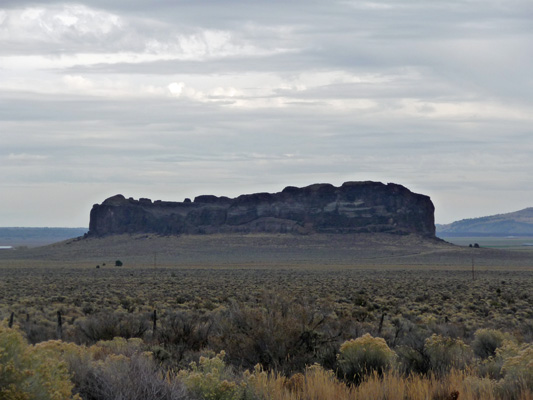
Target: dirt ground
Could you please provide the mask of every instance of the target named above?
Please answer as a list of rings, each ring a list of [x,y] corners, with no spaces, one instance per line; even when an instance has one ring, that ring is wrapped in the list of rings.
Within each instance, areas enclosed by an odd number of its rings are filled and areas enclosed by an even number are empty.
[[[226,268],[301,268],[305,269],[375,267],[389,268],[460,269],[470,270],[473,263],[475,269],[533,270],[533,248],[527,251],[459,246],[437,239],[427,239],[412,235],[403,236],[384,234],[295,235],[285,234],[249,234],[245,235],[189,235],[164,237],[153,235],[123,235],[100,238],[74,239],[42,247],[0,251],[0,267],[17,266],[94,267],[98,265],[114,265],[118,259],[127,267]]]

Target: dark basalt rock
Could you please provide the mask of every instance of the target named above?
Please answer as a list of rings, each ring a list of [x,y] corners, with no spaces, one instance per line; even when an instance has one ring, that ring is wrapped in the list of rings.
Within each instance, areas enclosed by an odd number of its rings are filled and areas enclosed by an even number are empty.
[[[259,193],[240,196],[234,199],[209,195],[197,196],[192,203],[188,198],[183,202],[152,201],[148,199],[133,200],[117,195],[107,199],[100,205],[93,205],[90,217],[89,236],[100,236],[129,233],[153,233],[165,235],[184,234],[233,233],[269,232],[274,233],[339,233],[384,232],[399,234],[415,233],[427,237],[435,237],[434,206],[428,196],[413,193],[401,185],[369,182],[347,182],[339,187],[328,184],[317,184],[301,188],[289,187],[278,193]]]

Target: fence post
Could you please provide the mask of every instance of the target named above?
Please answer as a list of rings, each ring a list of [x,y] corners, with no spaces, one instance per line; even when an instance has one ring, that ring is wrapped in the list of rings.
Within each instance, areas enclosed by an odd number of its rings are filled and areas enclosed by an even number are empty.
[[[382,330],[383,326],[384,319],[386,314],[384,311],[381,316],[378,330],[378,335],[381,335]]]
[[[154,309],[152,317],[153,323],[153,327],[152,338],[155,339],[157,330],[157,311]]]
[[[62,325],[62,320],[61,311],[57,311],[57,331],[56,329],[57,338],[60,340],[62,340],[63,336]]]

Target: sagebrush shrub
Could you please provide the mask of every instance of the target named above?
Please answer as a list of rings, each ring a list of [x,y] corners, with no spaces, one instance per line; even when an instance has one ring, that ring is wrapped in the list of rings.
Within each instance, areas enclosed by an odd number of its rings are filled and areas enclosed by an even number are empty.
[[[505,380],[502,384],[512,395],[507,396],[513,399],[515,394],[518,398],[517,392],[523,388],[533,391],[533,344],[524,344],[520,346],[507,340],[504,345],[497,350],[497,357],[503,358],[503,364],[501,370]]]
[[[195,396],[201,399],[210,400],[236,400],[242,398],[243,388],[234,381],[234,376],[223,361],[225,354],[223,351],[216,355],[212,354],[207,356],[201,356],[198,363],[192,362],[189,369],[179,371],[178,378],[184,382],[188,390]]]
[[[209,337],[211,333],[213,324],[213,319],[209,316],[202,315],[197,312],[189,312],[179,311],[165,317],[161,321],[161,325],[156,338],[158,343],[165,351],[164,353],[160,352],[154,352],[157,358],[163,361],[160,356],[167,357],[178,363],[184,359],[187,352],[199,352],[207,347]]]
[[[220,314],[216,326],[217,335],[212,335],[209,345],[214,349],[227,351],[227,360],[229,364],[242,366],[246,368],[252,368],[259,363],[266,369],[274,369],[288,373],[297,370],[303,370],[305,366],[317,361],[321,361],[329,356],[330,349],[334,359],[336,350],[332,344],[330,333],[322,332],[322,325],[327,325],[330,317],[321,311],[316,312],[305,305],[290,302],[287,297],[265,293],[263,299],[265,306],[260,307],[231,302],[228,308]]]
[[[462,340],[448,337],[444,337],[440,335],[434,334],[425,340],[424,350],[428,357],[429,357],[430,367],[433,372],[437,374],[441,374],[449,372],[452,369],[464,369],[472,357],[472,352],[469,346],[465,344]]]
[[[63,352],[63,357],[67,360],[76,391],[85,399],[96,400],[118,399],[139,400],[159,399],[164,400],[183,400],[188,399],[185,388],[180,381],[167,378],[154,361],[151,353],[144,351],[145,344],[138,338],[128,339],[116,338],[111,341],[102,341],[90,347],[80,346],[68,343],[58,342]]]
[[[72,391],[74,386],[71,381],[67,365],[62,359],[59,353],[48,347],[39,345],[29,345],[18,330],[6,326],[0,322],[0,400],[21,400],[25,399],[40,400],[46,400],[81,399],[77,396],[73,396]]]
[[[505,339],[505,335],[501,332],[497,330],[493,329],[478,329],[474,335],[475,337],[472,343],[472,348],[475,355],[483,359],[487,359],[489,357],[494,356],[497,348],[501,347]]]
[[[149,320],[145,315],[135,315],[127,313],[115,312],[106,314],[104,313],[90,315],[76,323],[75,335],[78,342],[90,344],[103,340],[107,341],[111,340],[115,337],[131,338],[138,337],[143,337],[150,327]]]
[[[77,386],[84,398],[95,400],[119,399],[138,400],[158,399],[163,400],[181,400],[188,399],[184,387],[179,381],[166,379],[164,375],[150,358],[141,354],[136,354],[131,357],[111,354],[100,362],[90,362],[86,364],[71,365],[77,376],[84,378],[76,380]]]
[[[381,374],[395,363],[396,357],[396,353],[390,349],[383,338],[373,337],[369,334],[366,334],[361,337],[344,342],[340,348],[338,356],[338,363],[340,371],[347,380],[357,383],[359,383],[365,375],[375,372]]]

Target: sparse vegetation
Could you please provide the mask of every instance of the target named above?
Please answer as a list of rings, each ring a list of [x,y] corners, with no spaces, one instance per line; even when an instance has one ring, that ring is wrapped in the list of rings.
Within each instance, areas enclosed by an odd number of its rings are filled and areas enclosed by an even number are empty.
[[[17,338],[21,354],[31,354],[38,359],[44,354],[60,368],[58,372],[41,378],[64,390],[63,398],[99,399],[118,398],[120,393],[128,398],[203,399],[453,399],[531,399],[533,395],[531,368],[533,341],[533,272],[528,269],[478,269],[475,282],[471,280],[469,268],[355,268],[337,267],[231,268],[131,267],[129,260],[124,268],[94,268],[94,262],[82,267],[22,267],[0,266],[0,317],[3,321],[1,367],[15,369],[19,378],[40,364],[33,359],[12,365],[4,356],[6,344]],[[62,315],[62,341],[58,341],[57,311]],[[26,387],[18,377],[17,388]]]

